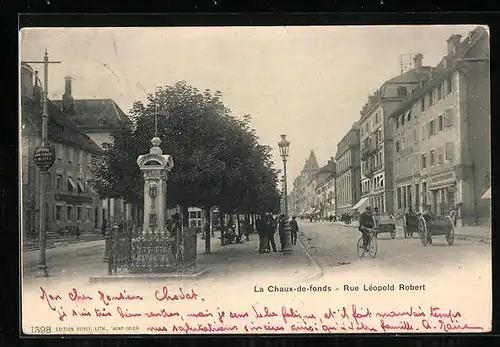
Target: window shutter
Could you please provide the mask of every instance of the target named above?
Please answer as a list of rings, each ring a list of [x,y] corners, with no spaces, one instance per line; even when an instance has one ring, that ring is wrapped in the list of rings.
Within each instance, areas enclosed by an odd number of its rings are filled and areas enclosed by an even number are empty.
[[[445,156],[446,160],[450,161],[451,163],[454,159],[454,146],[453,142],[446,142],[445,145]]]
[[[438,164],[442,164],[444,161],[444,147],[442,146],[438,148],[437,152],[438,160]]]

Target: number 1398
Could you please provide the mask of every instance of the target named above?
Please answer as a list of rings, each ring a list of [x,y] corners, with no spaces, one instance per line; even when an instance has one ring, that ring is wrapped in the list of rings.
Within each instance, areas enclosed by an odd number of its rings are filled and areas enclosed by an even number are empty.
[[[46,334],[51,333],[51,326],[32,326],[31,329],[31,333],[34,334]]]

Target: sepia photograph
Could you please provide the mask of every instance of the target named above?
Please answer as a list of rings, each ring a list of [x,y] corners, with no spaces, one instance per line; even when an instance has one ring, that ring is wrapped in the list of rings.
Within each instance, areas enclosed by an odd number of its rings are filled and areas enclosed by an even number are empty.
[[[19,146],[21,325],[23,335],[80,335],[317,334],[484,333],[492,330],[490,36],[487,25],[139,27],[50,27],[22,28],[19,32]]]

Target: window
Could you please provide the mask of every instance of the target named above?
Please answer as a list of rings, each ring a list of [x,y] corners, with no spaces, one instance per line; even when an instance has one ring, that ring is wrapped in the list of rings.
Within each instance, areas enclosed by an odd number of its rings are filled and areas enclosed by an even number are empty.
[[[401,126],[403,126],[405,122],[405,116],[403,116],[405,115],[401,116]]]
[[[408,110],[407,115],[407,122],[410,122],[411,118],[411,110],[412,109]]]
[[[62,176],[61,174],[57,174],[56,177],[56,190],[61,190],[62,188]]]
[[[454,143],[452,142],[446,142],[445,145],[445,159],[448,161],[452,162],[454,158]]]
[[[420,164],[421,168],[422,169],[426,169],[427,165],[426,160],[426,154],[424,153],[425,154],[421,154],[420,160],[421,166]]]
[[[86,219],[87,221],[91,221],[92,211],[92,209],[91,208],[87,208],[86,210],[87,214],[86,215]]]
[[[438,120],[438,132],[443,131],[443,115],[439,115]]]
[[[407,88],[403,86],[397,88],[397,92],[399,97],[406,97],[408,94]]]
[[[452,76],[450,76],[447,80],[446,85],[447,89],[446,94],[450,94],[453,90]]]
[[[430,153],[429,160],[429,164],[430,166],[434,166],[435,164],[435,160],[436,152],[435,150],[431,150]]]
[[[428,123],[428,137],[429,137],[435,134],[435,120],[433,120]]]
[[[399,116],[396,121],[396,128],[399,128],[400,125]]]
[[[414,141],[415,145],[418,141],[417,134],[417,130],[415,127],[412,132],[413,143]]]
[[[57,221],[61,221],[62,219],[62,206],[58,205],[56,205],[55,212],[55,220]]]
[[[438,100],[442,100],[444,96],[443,94],[444,90],[444,83],[443,83],[439,84],[439,85],[437,89],[437,96]]]
[[[451,127],[453,124],[453,110],[450,108],[445,110],[444,119],[444,123],[446,127]]]
[[[77,152],[79,153],[79,163],[82,163],[83,161],[83,154],[84,154],[82,150],[81,150]]]
[[[421,112],[424,112],[425,110],[425,98],[422,98],[420,102],[420,106]]]
[[[77,208],[77,219],[75,220],[80,221],[81,221],[83,216],[82,215],[82,208],[83,207],[79,206]]]
[[[428,93],[429,105],[430,106],[432,106],[434,104],[433,99],[433,93],[432,91]]]
[[[73,219],[73,210],[72,206],[67,206],[67,219],[68,221],[72,221]]]
[[[375,121],[377,124],[380,120],[380,116],[378,112],[375,114]]]

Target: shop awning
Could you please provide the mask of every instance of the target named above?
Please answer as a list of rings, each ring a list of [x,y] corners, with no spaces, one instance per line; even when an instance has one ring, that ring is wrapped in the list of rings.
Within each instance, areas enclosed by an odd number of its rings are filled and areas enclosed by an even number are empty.
[[[83,192],[81,193],[85,192],[84,187],[81,181],[79,181],[81,180],[77,181],[78,187],[80,191],[81,192]]]
[[[485,193],[481,196],[481,199],[491,199],[491,187],[487,189]]]
[[[365,198],[361,198],[358,202],[352,209],[354,210],[358,210],[362,207],[366,207],[364,206],[368,205],[368,197],[363,197]]]
[[[309,215],[313,213],[314,209],[315,208],[311,208],[310,210],[307,211],[309,212],[305,213]]]
[[[72,187],[75,191],[77,188],[77,186],[74,181],[71,177],[68,177],[68,182]]]

